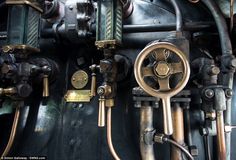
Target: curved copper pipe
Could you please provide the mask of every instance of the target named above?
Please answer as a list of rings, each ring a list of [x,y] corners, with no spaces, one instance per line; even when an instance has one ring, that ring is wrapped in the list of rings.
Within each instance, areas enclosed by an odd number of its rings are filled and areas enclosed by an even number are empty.
[[[120,159],[115,150],[113,146],[112,140],[111,125],[112,127],[111,122],[111,107],[108,107],[107,114],[107,139],[109,148],[112,155],[115,160],[120,160]]]
[[[14,119],[11,131],[10,137],[8,141],[7,145],[2,155],[0,156],[3,157],[7,156],[7,155],[12,147],[15,137],[18,124],[20,112],[20,108],[18,107],[17,106],[15,113]]]

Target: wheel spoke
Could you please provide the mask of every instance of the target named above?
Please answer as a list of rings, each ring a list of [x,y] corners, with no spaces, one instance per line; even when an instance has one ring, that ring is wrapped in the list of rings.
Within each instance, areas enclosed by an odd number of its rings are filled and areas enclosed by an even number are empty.
[[[154,76],[153,67],[142,67],[142,76],[145,77],[149,77]]]
[[[169,64],[170,68],[170,74],[172,74],[183,73],[184,71],[183,66],[181,62],[177,62],[179,63],[171,63]]]
[[[159,50],[155,50],[154,53],[154,54],[156,61],[166,61],[166,60],[168,56],[165,52],[167,50],[165,49],[157,49]]]
[[[158,78],[158,82],[160,89],[160,91],[165,91],[170,89],[169,82],[169,76],[165,78]]]

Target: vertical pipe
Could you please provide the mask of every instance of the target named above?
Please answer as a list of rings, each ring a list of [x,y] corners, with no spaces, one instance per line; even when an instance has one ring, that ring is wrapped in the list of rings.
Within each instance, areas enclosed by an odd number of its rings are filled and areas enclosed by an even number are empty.
[[[153,111],[152,107],[146,104],[147,105],[142,106],[140,110],[140,149],[142,160],[155,160],[153,144],[146,144],[144,141],[143,137],[145,133],[145,132],[152,131],[154,130],[153,125]]]
[[[111,107],[108,107],[107,114],[107,136],[108,146],[112,155],[115,160],[120,160],[120,159],[115,150],[112,142],[112,130],[111,132],[112,127],[111,112]]]
[[[184,126],[183,113],[183,109],[181,108],[179,103],[174,103],[174,105],[172,107],[173,124],[173,129],[174,131],[172,136],[174,140],[178,143],[182,145],[184,144]],[[174,146],[172,146],[171,151],[171,160],[182,160],[182,151],[178,148]]]
[[[224,122],[223,111],[217,111],[216,123],[217,127],[217,142],[218,156],[218,160],[226,160],[226,153],[225,138],[224,126]]]

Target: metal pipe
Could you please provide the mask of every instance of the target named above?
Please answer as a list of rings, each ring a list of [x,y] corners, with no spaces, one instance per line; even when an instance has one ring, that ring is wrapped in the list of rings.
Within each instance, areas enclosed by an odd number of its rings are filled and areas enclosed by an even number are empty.
[[[230,32],[232,32],[233,28],[234,16],[233,18],[234,14],[234,0],[230,0]]]
[[[18,127],[18,124],[20,112],[20,108],[18,107],[17,106],[15,113],[14,119],[11,131],[9,140],[8,141],[7,145],[4,151],[1,156],[1,158],[7,156],[10,150],[11,149],[15,139],[17,127]]]
[[[232,47],[230,39],[228,32],[228,30],[226,22],[224,17],[221,11],[217,5],[213,0],[202,0],[202,1],[207,7],[209,9],[213,16],[218,29],[219,34],[220,38],[222,53],[223,55],[232,54]]]
[[[183,110],[180,105],[179,103],[174,103],[172,107],[173,128],[174,130],[172,137],[178,144],[184,145],[184,125],[183,114]],[[171,160],[182,160],[182,153],[180,149],[174,146],[171,149]]]
[[[115,160],[120,160],[120,159],[115,150],[113,146],[112,139],[112,134],[111,129],[112,125],[111,114],[111,107],[108,107],[107,112],[107,140],[110,151],[112,155]]]
[[[217,127],[217,142],[218,156],[218,160],[226,160],[226,152],[225,139],[224,124],[224,120],[223,111],[217,111],[216,123]]]
[[[174,8],[176,16],[176,31],[181,32],[183,29],[183,21],[181,12],[179,7],[176,1],[177,0],[170,0],[170,1]]]
[[[185,129],[186,141],[188,145],[188,146],[192,146],[193,145],[191,132],[190,117],[189,109],[184,109],[184,124],[185,128],[183,129]]]
[[[144,142],[144,134],[147,132],[152,132],[154,130],[153,125],[153,111],[152,107],[148,105],[145,105],[140,108],[140,149],[142,160],[155,160],[153,144],[148,144]]]
[[[175,30],[176,26],[176,23],[170,23],[168,24],[154,24],[156,25],[150,24],[146,25],[146,24],[123,25],[123,33],[132,33],[151,32],[156,32],[171,31]],[[185,24],[184,22],[183,29],[186,31],[201,31],[205,29],[208,29],[215,26],[215,23],[213,22],[186,22]],[[41,37],[46,38],[52,38],[57,37],[55,31],[51,28],[45,28],[41,30]],[[93,26],[93,33],[95,33],[95,30],[96,26]]]

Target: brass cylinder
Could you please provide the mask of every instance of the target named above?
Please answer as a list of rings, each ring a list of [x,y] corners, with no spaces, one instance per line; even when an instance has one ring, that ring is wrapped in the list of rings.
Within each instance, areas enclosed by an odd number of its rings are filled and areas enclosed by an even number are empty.
[[[92,75],[91,89],[91,97],[96,96],[96,75],[94,72]]]
[[[109,149],[112,155],[115,160],[120,160],[120,159],[115,150],[112,142],[112,134],[111,130],[112,126],[111,113],[111,107],[108,107],[107,114],[107,140]]]
[[[183,114],[183,110],[180,105],[179,103],[174,103],[172,107],[173,126],[173,134],[172,136],[174,140],[178,143],[182,145],[184,144],[184,123]],[[171,160],[182,160],[182,154],[181,150],[174,146],[172,146],[171,151]]]
[[[49,97],[49,86],[48,75],[44,75],[43,78],[43,97]]]
[[[140,150],[142,158],[142,160],[155,160],[153,144],[146,144],[144,141],[143,136],[146,131],[152,131],[154,130],[153,125],[153,110],[151,106],[142,106],[140,109]]]
[[[102,97],[100,97],[99,100],[99,104],[98,119],[98,127],[104,127],[105,125],[105,99]]]
[[[225,137],[224,126],[224,122],[223,111],[217,111],[216,119],[217,131],[217,142],[218,156],[218,160],[226,160],[226,150]]]
[[[15,113],[14,120],[13,122],[11,131],[9,140],[8,141],[7,145],[4,151],[1,156],[1,158],[7,156],[8,154],[11,149],[15,139],[16,133],[17,128],[20,114],[20,109],[21,108],[17,107]]]

